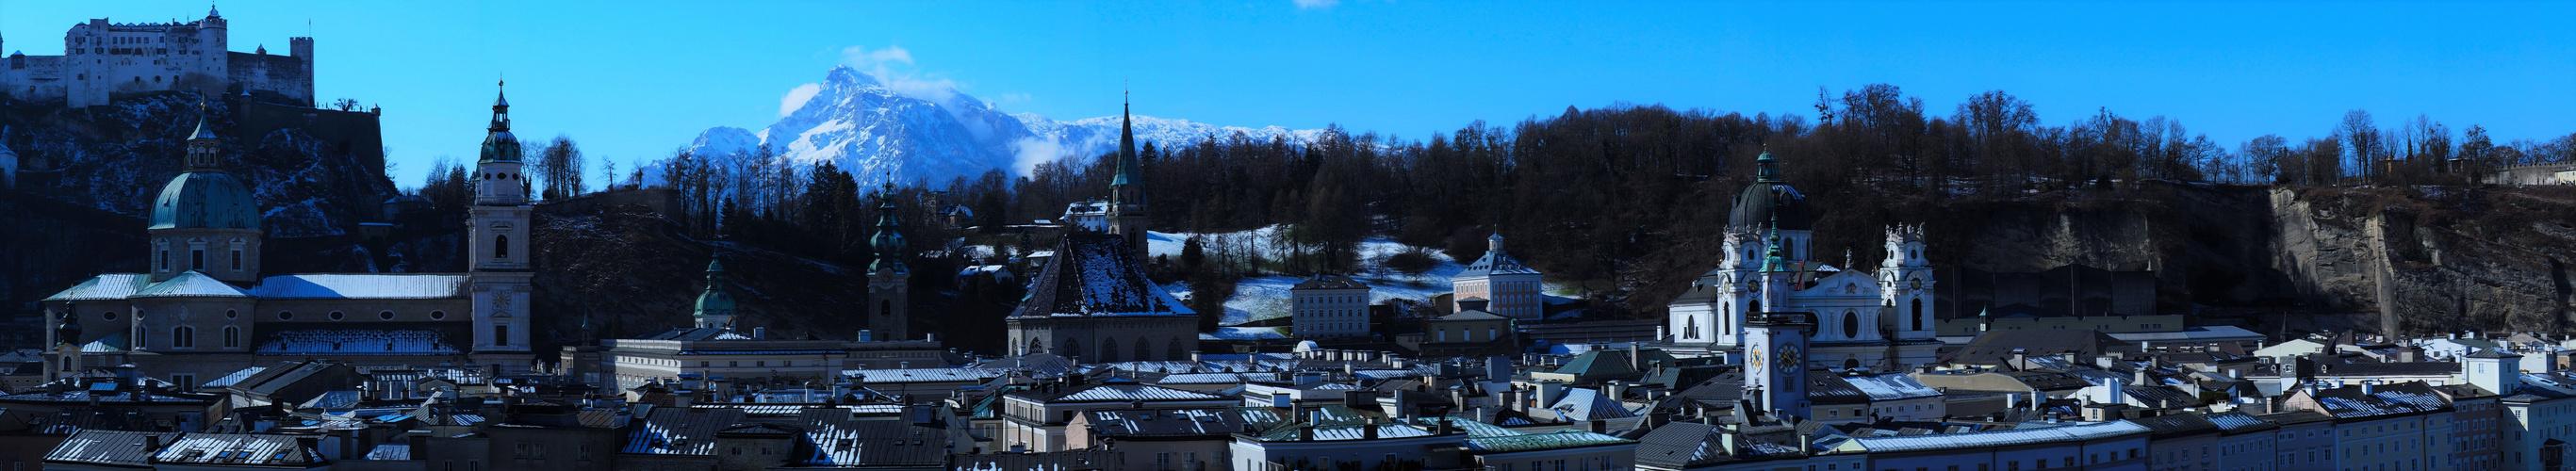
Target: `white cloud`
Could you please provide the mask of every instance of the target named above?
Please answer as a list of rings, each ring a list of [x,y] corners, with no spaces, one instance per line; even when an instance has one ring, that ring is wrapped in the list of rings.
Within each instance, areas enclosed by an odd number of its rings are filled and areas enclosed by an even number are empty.
[[[1295,5],[1301,9],[1322,9],[1334,7],[1339,3],[1339,0],[1292,0]]]
[[[952,80],[928,76],[913,70],[915,60],[909,51],[899,46],[892,46],[872,50],[865,46],[850,46],[841,51],[843,64],[873,76],[890,89],[900,94],[947,105],[953,104],[960,86]]]
[[[807,83],[790,90],[782,99],[779,114],[782,118],[791,114],[802,107],[820,92],[821,88],[819,84],[813,83]]]
[[[1010,144],[1014,152],[1014,161],[1010,170],[1013,175],[1025,176],[1031,174],[1037,165],[1058,160],[1067,151],[1062,144],[1052,140],[1032,137],[1020,139]]]

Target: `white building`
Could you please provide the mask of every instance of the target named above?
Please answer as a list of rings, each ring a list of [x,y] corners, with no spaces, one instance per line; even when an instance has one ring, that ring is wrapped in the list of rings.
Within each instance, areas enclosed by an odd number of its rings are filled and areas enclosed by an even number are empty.
[[[1543,313],[1543,300],[1541,292],[1541,273],[1519,261],[1504,251],[1503,237],[1497,233],[1488,237],[1489,249],[1487,253],[1453,277],[1454,299],[1482,298],[1488,302],[1486,311],[1508,318],[1520,320],[1538,319]]]
[[[1934,275],[1926,257],[1921,226],[1898,226],[1886,230],[1885,256],[1875,274],[1824,264],[1810,254],[1813,217],[1803,195],[1779,177],[1776,161],[1768,152],[1758,158],[1757,181],[1740,195],[1731,213],[1722,266],[1703,275],[1686,293],[1671,303],[1664,338],[1670,349],[1678,352],[1742,353],[1745,321],[1751,312],[1801,312],[1810,314],[1816,324],[1807,358],[1808,366],[1824,368],[1861,368],[1876,371],[1898,371],[1932,363],[1939,347]],[[1760,273],[1775,248],[1789,277],[1776,305],[1766,306]]]
[[[313,106],[313,40],[308,37],[287,37],[288,56],[270,55],[264,45],[249,53],[229,52],[227,21],[211,9],[206,17],[194,21],[163,23],[113,23],[103,18],[75,24],[64,33],[64,56],[37,56],[11,52],[0,69],[0,91],[22,100],[64,99],[71,108],[110,103],[114,94],[182,90],[191,90],[203,93],[252,92],[276,93],[280,98],[306,106]]]
[[[1293,335],[1300,338],[1363,337],[1371,335],[1368,313],[1371,287],[1343,276],[1318,275],[1291,287]]]

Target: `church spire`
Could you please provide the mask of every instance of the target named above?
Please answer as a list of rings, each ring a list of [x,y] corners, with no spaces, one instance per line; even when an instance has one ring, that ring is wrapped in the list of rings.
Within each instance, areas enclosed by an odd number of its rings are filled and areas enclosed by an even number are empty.
[[[1131,104],[1122,99],[1122,115],[1120,140],[1116,174],[1113,179],[1112,186],[1137,184],[1141,183],[1140,164],[1135,147],[1132,125]]]

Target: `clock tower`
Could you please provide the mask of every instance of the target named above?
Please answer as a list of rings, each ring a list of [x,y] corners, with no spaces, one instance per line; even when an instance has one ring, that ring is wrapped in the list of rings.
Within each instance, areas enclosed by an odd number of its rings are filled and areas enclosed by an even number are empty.
[[[1746,397],[1760,401],[1755,407],[1807,419],[1809,411],[1806,395],[1807,338],[1816,326],[1812,314],[1805,312],[1785,312],[1774,308],[1769,312],[1749,313],[1744,324]],[[1781,306],[1789,291],[1791,272],[1787,271],[1779,245],[1773,243],[1760,272],[1762,306]]]

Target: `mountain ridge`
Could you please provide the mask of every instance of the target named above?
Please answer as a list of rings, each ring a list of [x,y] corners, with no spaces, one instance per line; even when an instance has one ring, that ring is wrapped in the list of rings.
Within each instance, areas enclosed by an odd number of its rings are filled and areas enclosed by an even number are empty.
[[[830,162],[859,178],[862,184],[940,182],[997,169],[1014,176],[1024,176],[1038,164],[1074,157],[1099,155],[1115,151],[1121,114],[1061,121],[1033,113],[1004,113],[987,102],[953,89],[926,97],[899,91],[873,76],[846,66],[834,67],[808,98],[789,107],[779,120],[756,130],[732,126],[715,126],[699,133],[685,149],[697,155],[749,154],[764,146],[801,167]],[[1212,125],[1184,119],[1131,115],[1137,140],[1162,146],[1187,145],[1206,139],[1222,139],[1239,134],[1256,141],[1283,139],[1300,144],[1312,142],[1327,130],[1268,126],[1257,128]]]

